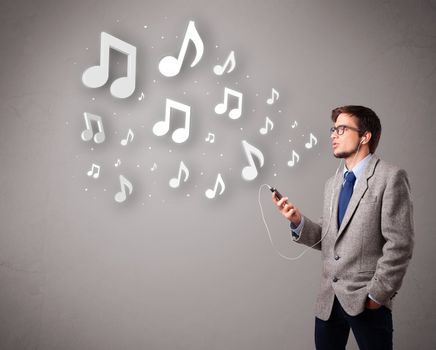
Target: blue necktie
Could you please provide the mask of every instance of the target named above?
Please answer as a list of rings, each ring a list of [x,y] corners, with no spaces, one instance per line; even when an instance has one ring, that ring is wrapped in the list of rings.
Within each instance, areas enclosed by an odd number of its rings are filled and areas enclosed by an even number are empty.
[[[356,178],[353,172],[351,170],[350,172],[346,172],[345,177],[345,181],[343,185],[340,193],[338,211],[338,227],[340,227],[352,194]]]

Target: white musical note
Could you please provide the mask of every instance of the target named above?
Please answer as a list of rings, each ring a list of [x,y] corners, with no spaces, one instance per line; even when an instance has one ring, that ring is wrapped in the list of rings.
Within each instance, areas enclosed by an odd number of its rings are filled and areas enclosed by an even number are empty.
[[[218,187],[219,184],[221,187],[219,195],[222,195],[225,190],[225,184],[220,173],[218,173],[214,188],[213,190],[211,189],[207,189],[205,192],[206,197],[210,199],[211,199],[215,198]]]
[[[213,70],[216,75],[222,75],[228,66],[229,64],[230,66],[230,67],[227,71],[227,73],[229,73],[233,71],[235,67],[236,63],[235,60],[235,56],[234,51],[231,51],[223,66],[219,65],[214,66],[214,68]]]
[[[268,98],[267,101],[268,104],[271,105],[277,100],[278,100],[279,96],[279,95],[278,91],[273,88],[272,89],[272,94],[271,98]]]
[[[141,94],[138,98],[139,101],[143,100],[144,98],[145,97],[143,92],[141,92]]]
[[[118,167],[121,163],[121,160],[119,159],[117,159],[117,161],[114,165],[116,166],[114,167]]]
[[[263,127],[259,130],[262,135],[264,135],[268,133],[268,125],[270,125],[270,130],[272,130],[274,125],[270,118],[268,117],[266,117],[266,124],[264,129]]]
[[[157,136],[162,136],[166,134],[169,130],[170,126],[170,118],[171,110],[174,109],[181,111],[185,114],[185,126],[177,129],[173,132],[172,137],[173,141],[177,143],[183,143],[188,139],[190,130],[190,113],[191,107],[182,103],[166,98],[165,119],[156,123],[153,127],[153,133]]]
[[[215,111],[218,114],[223,114],[227,111],[228,107],[228,96],[230,95],[235,97],[238,101],[238,107],[231,109],[229,113],[229,117],[232,119],[237,119],[241,116],[242,112],[242,104],[243,94],[240,92],[233,90],[229,88],[225,87],[224,92],[224,99],[223,103],[216,104]]]
[[[126,139],[122,139],[121,142],[120,142],[122,146],[126,146],[130,140],[130,142],[132,142],[134,137],[134,135],[133,131],[129,128]]]
[[[297,121],[293,121],[295,122],[291,125],[292,128],[296,128],[294,127],[298,126],[298,122]]]
[[[169,183],[170,187],[175,188],[179,187],[180,185],[181,177],[183,171],[185,175],[185,176],[183,181],[186,182],[189,177],[189,170],[183,162],[182,160],[180,163],[179,169],[178,176],[179,177],[170,179]]]
[[[209,132],[207,138],[206,137],[205,141],[210,143],[214,143],[215,138],[215,134]]]
[[[242,143],[244,150],[250,165],[243,168],[242,173],[242,178],[247,181],[250,181],[256,178],[258,174],[258,171],[255,164],[253,159],[253,155],[257,157],[260,163],[260,167],[263,167],[264,163],[264,157],[261,151],[247,142],[247,141],[243,140]]]
[[[180,52],[179,53],[178,58],[171,56],[167,56],[161,59],[159,66],[159,70],[161,74],[167,77],[173,77],[179,73],[188,47],[189,41],[192,41],[195,47],[196,51],[196,55],[191,65],[192,68],[199,62],[203,54],[204,49],[204,45],[202,40],[199,34],[196,29],[194,21],[190,21],[187,28]]]
[[[305,146],[307,149],[311,149],[313,146],[314,145],[318,144],[316,143],[318,142],[316,137],[311,133],[310,134],[310,138],[309,142],[305,144]]]
[[[150,168],[151,171],[155,171],[157,169],[157,165],[155,162],[152,167],[153,168]]]
[[[133,186],[131,182],[128,180],[122,175],[119,176],[121,191],[116,193],[114,197],[115,201],[119,203],[121,203],[125,201],[127,196],[126,193],[126,187],[127,187],[129,191],[129,195],[131,195],[133,190]]]
[[[88,176],[92,176],[95,180],[96,179],[99,177],[100,171],[100,166],[96,164],[92,163],[92,167],[91,168],[87,173]],[[95,174],[94,171],[94,170],[96,170]]]
[[[100,61],[100,65],[90,67],[82,74],[82,80],[85,86],[92,88],[97,88],[102,86],[107,82],[109,75],[109,57],[111,48],[127,55],[127,74],[125,77],[121,77],[112,82],[110,89],[112,96],[119,98],[127,98],[135,91],[136,69],[136,47],[133,46],[107,33],[103,32],[101,34]]]
[[[95,143],[99,144],[100,143],[104,142],[105,138],[105,135],[103,127],[102,118],[99,116],[90,113],[84,112],[84,116],[86,127],[86,129],[81,133],[81,137],[83,141],[89,141],[93,138]],[[94,134],[94,132],[92,126],[91,121],[93,121],[97,122],[98,130],[98,132]]]
[[[298,153],[293,150],[292,151],[292,159],[288,161],[288,165],[289,167],[293,167],[296,163],[296,162],[298,163],[300,159],[300,157]]]

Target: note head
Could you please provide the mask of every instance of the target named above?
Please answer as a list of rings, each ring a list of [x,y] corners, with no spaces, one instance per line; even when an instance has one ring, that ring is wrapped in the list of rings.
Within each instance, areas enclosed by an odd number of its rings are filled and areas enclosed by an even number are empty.
[[[116,202],[121,203],[125,201],[126,199],[126,193],[124,192],[119,192],[115,194],[114,198]]]
[[[132,95],[135,89],[135,80],[130,77],[123,77],[116,79],[111,85],[110,91],[112,95],[113,96],[117,98],[126,98]]]
[[[168,123],[164,121],[159,121],[154,125],[152,130],[155,135],[158,136],[162,136],[166,134],[168,132],[169,128],[169,123]]]
[[[239,108],[234,108],[236,109],[232,109],[229,113],[229,117],[234,120],[240,118],[241,116],[241,109]]]
[[[93,135],[93,134],[92,130],[88,129],[84,130],[81,134],[81,137],[83,141],[90,141],[92,139]]]
[[[159,70],[161,74],[167,77],[171,77],[175,76],[180,72],[181,64],[175,57],[171,56],[167,56],[163,58],[162,58],[159,64]]]
[[[215,113],[220,114],[224,114],[226,110],[226,107],[224,103],[218,103],[220,104],[216,105],[215,109]]]
[[[255,168],[251,166],[247,166],[243,168],[242,172],[242,176],[245,180],[250,181],[254,180],[257,176],[258,173],[256,168]]]
[[[82,81],[84,85],[90,88],[97,88],[102,86],[107,82],[108,78],[108,72],[98,65],[99,66],[93,66],[89,68],[83,73],[82,77]]]
[[[223,75],[224,71],[224,68],[219,65],[216,65],[213,69],[213,70],[215,74],[220,76]]]
[[[182,143],[186,141],[188,139],[189,135],[189,130],[185,128],[179,128],[174,131],[172,135],[172,138],[175,143]]]
[[[103,142],[104,142],[105,138],[105,136],[104,132],[99,132],[94,135],[94,139],[95,143],[99,144]]]

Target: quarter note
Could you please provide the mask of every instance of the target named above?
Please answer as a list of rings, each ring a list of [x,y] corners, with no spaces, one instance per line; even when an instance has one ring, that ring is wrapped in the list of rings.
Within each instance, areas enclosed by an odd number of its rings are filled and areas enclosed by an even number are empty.
[[[278,100],[279,96],[279,95],[278,91],[273,88],[272,89],[272,94],[271,98],[268,98],[267,101],[268,104],[271,105],[277,100]]]
[[[305,146],[307,149],[311,149],[313,146],[314,145],[318,144],[316,143],[318,142],[316,137],[311,133],[310,134],[310,138],[309,142],[305,144]]]
[[[226,68],[230,65],[230,66],[227,71],[227,73],[229,73],[233,71],[235,67],[236,63],[235,60],[235,56],[234,51],[231,51],[223,66],[219,65],[214,66],[214,68],[213,70],[216,75],[221,75],[225,72]]]
[[[112,96],[119,98],[126,98],[132,95],[135,89],[136,71],[136,47],[113,36],[102,31],[101,36],[100,59],[100,64],[89,68],[82,74],[82,81],[84,85],[90,88],[97,88],[102,86],[107,82],[109,75],[109,57],[111,48],[127,55],[127,75],[119,78],[112,82],[110,89]]]
[[[125,201],[127,197],[126,192],[126,186],[129,191],[129,195],[131,195],[133,190],[133,186],[131,182],[128,180],[122,175],[120,175],[119,178],[120,183],[121,191],[116,193],[114,197],[114,198],[116,202],[121,203]]]
[[[225,190],[225,184],[220,173],[218,173],[214,188],[213,190],[211,189],[207,189],[205,192],[205,194],[207,198],[211,199],[215,198],[217,192],[218,186],[220,186],[220,190],[219,195],[222,195]]]
[[[259,159],[260,167],[263,167],[264,163],[264,157],[261,151],[247,142],[247,141],[243,140],[242,143],[244,150],[250,165],[243,168],[242,173],[242,178],[247,181],[250,181],[256,178],[258,174],[258,170],[257,169],[254,161],[253,156],[255,156]]]
[[[90,113],[84,112],[84,116],[86,127],[86,129],[81,133],[81,137],[83,141],[89,141],[94,138],[94,142],[98,144],[104,142],[105,138],[104,128],[103,127],[102,118],[99,116]],[[97,122],[98,132],[94,134],[91,121],[93,121]]]
[[[166,98],[166,102],[165,115],[165,119],[156,123],[153,127],[153,133],[157,136],[162,136],[166,134],[169,130],[170,126],[170,116],[173,109],[183,112],[185,116],[185,123],[184,127],[179,128],[174,131],[172,135],[173,141],[177,143],[183,143],[188,139],[190,130],[190,115],[191,107],[182,103]]]
[[[122,139],[120,143],[121,143],[122,146],[126,146],[129,141],[133,141],[134,135],[133,131],[129,128],[128,133],[126,139]]]
[[[235,97],[237,100],[237,107],[230,110],[229,115],[230,119],[237,119],[241,116],[242,112],[242,103],[243,95],[242,93],[232,89],[225,87],[224,92],[224,99],[223,103],[216,104],[215,111],[218,114],[224,114],[228,109],[228,99],[229,95]]]
[[[96,164],[92,163],[92,167],[91,168],[87,173],[88,176],[92,176],[95,180],[96,179],[99,177],[100,171],[100,166]]]
[[[264,135],[268,133],[268,125],[270,126],[270,130],[272,130],[274,125],[270,118],[268,117],[266,117],[266,124],[264,129],[263,127],[259,130],[262,135]]]
[[[180,72],[183,61],[185,57],[189,42],[190,40],[194,45],[196,50],[196,54],[194,59],[190,66],[193,67],[199,62],[203,54],[204,50],[204,45],[202,40],[195,26],[195,21],[190,21],[183,41],[181,49],[177,58],[172,56],[167,56],[161,59],[159,66],[159,70],[161,74],[167,77],[171,77],[175,76]]]
[[[296,162],[298,163],[300,159],[300,157],[296,151],[294,150],[292,150],[292,159],[288,161],[288,165],[289,167],[293,167],[296,163]]]
[[[183,162],[182,160],[180,163],[179,169],[178,176],[179,177],[170,179],[169,183],[170,187],[175,188],[179,187],[180,185],[181,178],[182,172],[185,174],[184,180],[182,181],[186,182],[188,180],[189,176],[189,170]]]

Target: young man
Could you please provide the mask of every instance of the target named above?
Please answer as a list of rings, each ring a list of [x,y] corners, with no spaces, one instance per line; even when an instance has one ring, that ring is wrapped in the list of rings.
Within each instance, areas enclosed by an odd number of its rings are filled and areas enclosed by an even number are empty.
[[[285,197],[278,201],[273,192],[272,199],[283,216],[290,221],[293,240],[321,250],[323,268],[320,289],[316,305],[315,332],[315,341],[317,350],[332,349],[345,349],[351,327],[360,349],[392,349],[392,299],[399,289],[412,255],[413,243],[413,211],[409,184],[406,172],[381,160],[374,154],[381,134],[380,118],[370,109],[362,106],[342,106],[331,111],[334,125],[331,129],[333,155],[346,161],[344,169],[328,180],[325,187],[323,215],[319,225],[302,214],[299,209]]]

